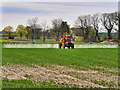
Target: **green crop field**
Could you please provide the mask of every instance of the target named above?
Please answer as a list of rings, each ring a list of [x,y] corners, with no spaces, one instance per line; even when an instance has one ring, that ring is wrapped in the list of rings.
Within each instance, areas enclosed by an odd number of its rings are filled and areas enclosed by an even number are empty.
[[[3,51],[2,56],[3,62],[2,60],[3,65],[7,63],[21,64],[26,65],[31,65],[29,64],[33,63],[41,65],[39,64],[55,64],[68,66],[72,66],[79,69],[82,67],[85,68],[90,68],[92,66],[100,66],[110,68],[117,68],[118,66],[118,55],[117,57],[118,50],[116,49],[73,49],[54,49],[23,49],[10,49],[5,48],[1,51]]]
[[[116,48],[112,49],[108,48],[104,49],[99,48],[99,49],[88,48],[84,49],[55,49],[49,48],[44,49],[36,48],[35,49],[29,48],[20,48],[22,49],[16,48],[18,49],[10,48],[3,48],[2,51],[2,62],[4,74],[3,79],[3,88],[17,88],[23,87],[21,88],[30,87],[46,87],[50,88],[55,87],[53,88],[60,87],[117,87],[117,82],[118,58],[118,49]],[[17,85],[16,87],[16,83],[17,81]]]

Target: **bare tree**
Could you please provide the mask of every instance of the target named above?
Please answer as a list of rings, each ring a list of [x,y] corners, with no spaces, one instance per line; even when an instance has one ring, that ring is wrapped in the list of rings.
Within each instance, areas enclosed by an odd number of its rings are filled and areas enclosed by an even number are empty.
[[[113,29],[118,32],[118,39],[120,39],[120,28],[119,30],[120,26],[119,27],[120,20],[119,22],[120,16],[119,17],[120,13],[120,12],[114,12],[112,16],[114,17],[112,17],[113,19],[115,24]]]
[[[26,26],[26,29],[28,33],[27,32],[26,37],[28,40],[31,35],[31,27],[30,26]]]
[[[120,0],[118,3],[118,40],[120,40]],[[120,43],[120,42],[119,41],[119,43]],[[120,82],[119,81],[119,83],[120,83]]]
[[[90,15],[86,15],[84,16],[79,16],[76,21],[75,24],[76,22],[76,27],[79,28],[83,29],[82,30],[83,35],[84,39],[88,39],[88,34],[89,36],[91,22],[90,21]]]
[[[34,33],[35,37],[35,39],[40,39],[41,33],[42,33],[42,29],[40,25],[38,24],[36,24],[36,28]]]
[[[63,20],[59,18],[57,19],[52,20],[52,26],[53,30],[55,33],[57,37],[56,36],[56,41],[59,37],[59,34],[62,21]]]
[[[31,26],[36,26],[36,25],[38,22],[38,18],[37,17],[35,18],[30,19],[26,22]]]
[[[52,20],[52,24],[54,29],[59,29],[62,22],[62,19],[58,19],[60,18]]]
[[[112,17],[114,21],[115,25],[114,24],[113,31],[114,29],[117,34],[118,40],[120,39],[120,34],[119,23],[119,19],[120,17],[118,12],[114,12],[112,15]]]
[[[30,33],[32,40],[33,42],[33,40],[36,36],[37,35],[38,35],[38,32],[39,32],[41,27],[40,26],[38,23],[38,18],[31,18],[33,19],[29,19],[27,22],[30,28],[29,30],[32,30],[30,32],[32,33]],[[36,34],[36,33],[37,33],[37,34]]]
[[[118,40],[120,40],[120,13],[119,11],[118,18]]]
[[[111,33],[113,28],[115,24],[115,22],[113,18],[113,13],[104,13],[103,15],[102,13],[102,17],[101,20],[103,24],[103,25],[108,32],[108,39],[112,39]]]
[[[48,28],[47,21],[43,21],[41,24],[43,35],[43,43],[45,43],[45,35]]]
[[[99,30],[99,25],[100,21],[99,14],[94,14],[91,18],[91,23],[96,32],[95,39],[96,40],[97,38],[100,42],[100,37],[98,32]]]
[[[112,17],[115,23],[115,25],[117,25],[118,27],[119,22],[118,24],[119,19],[118,12],[116,12],[112,13],[112,15],[114,17]]]

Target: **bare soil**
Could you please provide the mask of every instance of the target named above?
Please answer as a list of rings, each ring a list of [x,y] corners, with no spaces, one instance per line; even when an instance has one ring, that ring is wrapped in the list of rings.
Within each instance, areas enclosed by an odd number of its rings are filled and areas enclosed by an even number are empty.
[[[70,86],[87,87],[94,87],[107,88],[110,86],[104,85],[106,86],[98,84],[91,82],[92,79],[92,81],[95,80],[100,81],[104,80],[105,82],[109,82],[113,81],[116,85],[118,81],[118,76],[116,75],[109,75],[109,76],[104,73],[101,73],[97,71],[93,70],[89,70],[85,71],[86,70],[81,70],[70,68],[65,66],[55,65],[51,65],[54,66],[50,68],[46,67],[42,67],[37,65],[31,66],[14,65],[6,65],[2,66],[2,78],[6,78],[10,80],[14,79],[17,80],[22,79],[26,79],[34,81],[37,83],[37,82],[41,82],[45,80],[48,82],[50,82],[50,80],[54,81],[51,83],[55,84],[66,85]],[[26,77],[26,75],[30,76],[32,77]],[[114,85],[113,87],[115,87]]]

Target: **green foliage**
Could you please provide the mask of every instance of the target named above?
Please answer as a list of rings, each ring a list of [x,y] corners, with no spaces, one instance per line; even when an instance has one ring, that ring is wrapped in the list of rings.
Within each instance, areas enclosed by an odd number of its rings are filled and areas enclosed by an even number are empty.
[[[12,26],[7,26],[1,31],[8,34],[9,37],[13,31],[14,31]]]
[[[80,28],[71,28],[71,34],[73,34],[75,36],[83,36],[85,34],[83,32],[84,30]]]
[[[12,40],[8,39],[10,40],[0,40],[0,42],[4,43],[7,42],[24,42],[26,41],[22,41]]]
[[[51,67],[52,69],[52,64],[59,65],[67,66],[69,67],[86,70],[91,69],[100,71],[104,69],[98,68],[96,70],[96,66],[105,68],[114,69],[118,68],[118,49],[112,49],[108,48],[102,49],[99,48],[99,49],[78,49],[51,49],[45,48],[47,49],[39,48],[34,49],[32,48],[20,48],[22,49],[16,48],[18,49],[12,48],[3,48],[2,53],[2,64],[4,65],[9,63],[10,65],[12,64],[16,64],[30,66],[35,64],[38,65],[46,67]],[[53,84],[53,82],[52,80],[48,80],[51,82],[41,81],[43,82],[36,82],[29,80],[13,80],[3,79],[2,84],[4,89],[5,88],[67,88],[65,87],[69,88],[69,86],[66,86],[58,84]],[[104,86],[107,86],[112,87],[117,86],[116,83],[112,82],[103,81],[91,80],[91,82]],[[83,80],[87,80],[90,79],[84,76],[82,79],[79,75],[77,75],[79,76],[75,78],[79,78]],[[25,74],[27,75],[24,76],[28,79],[32,78],[32,75]],[[72,72],[72,74],[76,74],[76,72]],[[72,88],[78,88],[73,86]],[[70,72],[66,72],[64,73],[68,73]]]
[[[19,49],[18,47],[17,49],[11,48],[3,48],[2,51],[2,63],[3,65],[7,63],[21,64],[26,65],[37,64],[42,65],[55,64],[69,66],[75,68],[81,69],[84,68],[89,69],[94,66],[98,66],[110,68],[117,68],[118,66],[118,52],[117,48],[115,49],[108,49],[110,48],[104,49],[72,49],[45,49],[35,48],[37,49],[28,48],[24,49],[24,48]],[[94,69],[93,67],[92,69]]]
[[[56,40],[62,37],[59,36],[62,35],[67,32],[69,35],[70,33],[70,28],[68,24],[66,23],[68,22],[66,22],[61,19],[55,19],[52,21],[53,29],[51,29],[51,34],[53,35],[54,33],[54,35],[56,39]]]
[[[107,82],[103,80],[99,81],[95,80],[92,80],[90,81],[96,84],[98,84],[104,86],[113,87],[118,85],[116,84],[112,81],[111,82]]]
[[[94,31],[93,27],[89,27],[87,28],[71,28],[71,34],[73,34],[75,36],[81,36],[85,39],[84,40],[88,41],[89,38],[89,41],[94,40],[95,36],[95,29]]]
[[[2,82],[2,88],[69,88],[71,87],[57,84],[53,84],[52,81],[48,82],[44,81],[37,83],[38,82],[34,82],[30,80],[24,79],[26,80],[20,79],[22,80],[13,80],[3,79]],[[74,86],[72,87],[70,88],[78,88]]]
[[[68,24],[66,23],[68,22],[62,21],[60,29],[62,30],[59,32],[65,32],[70,33],[70,29]]]
[[[83,37],[75,36],[75,41],[79,42],[84,40],[84,38]]]
[[[104,41],[108,39],[106,38],[108,38],[106,34],[105,34],[101,36],[101,41]]]
[[[91,28],[90,32],[89,33],[88,37],[90,41],[95,41],[95,37],[96,31],[95,32],[94,28]]]
[[[22,36],[27,34],[28,33],[26,29],[23,25],[18,25],[15,32],[19,34],[22,39]]]
[[[25,76],[24,74],[24,77],[31,78],[34,76],[26,74]]]

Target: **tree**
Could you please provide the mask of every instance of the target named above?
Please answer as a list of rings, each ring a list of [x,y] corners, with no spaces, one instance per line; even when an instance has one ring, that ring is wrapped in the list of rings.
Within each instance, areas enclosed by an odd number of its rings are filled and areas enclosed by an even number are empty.
[[[112,16],[113,19],[115,24],[113,29],[116,31],[117,31],[118,35],[117,33],[118,41],[120,38],[120,32],[119,25],[120,21],[119,23],[120,15],[119,17],[120,13],[118,12],[114,12]]]
[[[42,28],[36,28],[35,33],[35,39],[40,39],[40,38],[42,34]]]
[[[120,2],[119,0],[118,7],[118,40],[120,40]]]
[[[54,33],[54,29],[51,28],[49,31],[50,35],[52,38],[56,38],[57,40],[56,36],[57,38],[55,31]]]
[[[112,17],[114,21],[115,25],[117,25],[118,27],[119,21],[118,23],[119,19],[119,18],[118,14],[119,16],[118,12],[114,12],[113,14],[112,12]]]
[[[60,29],[61,31],[59,32],[65,32],[70,33],[70,29],[68,24],[66,23],[68,22],[62,21],[61,26],[60,24]]]
[[[77,28],[73,27],[72,29],[71,27],[71,31],[73,35],[78,36],[83,36],[83,29],[79,28]]]
[[[108,35],[104,34],[102,35],[101,36],[101,40],[103,41],[107,40],[107,36]]]
[[[96,39],[95,38],[96,34],[96,30],[93,28],[91,28],[91,29],[88,36],[89,37],[89,41],[93,41],[93,43]]]
[[[97,38],[100,42],[100,37],[98,32],[99,28],[99,23],[100,21],[99,14],[94,14],[91,18],[91,23],[96,32],[95,39],[96,40]]]
[[[35,39],[40,39],[40,38],[42,31],[42,27],[38,24],[36,24],[36,29],[35,27],[34,35]]]
[[[119,11],[118,18],[118,24],[119,22],[118,27],[118,38],[120,41],[120,13]],[[120,2],[119,1],[119,3],[120,3]]]
[[[36,29],[34,31],[34,39],[40,39],[40,37],[42,32],[42,28],[39,26],[40,27],[36,27]],[[32,39],[33,36],[32,32],[32,28],[30,26],[26,26],[26,29],[28,33],[26,35],[27,40],[28,38]]]
[[[18,25],[16,29],[16,33],[18,33],[19,34],[21,39],[22,39],[22,36],[27,34],[28,33],[26,29],[23,25]]]
[[[52,22],[53,29],[56,34],[57,37],[56,40],[59,38],[60,32],[62,37],[64,32],[65,33],[67,33],[65,32],[70,33],[70,29],[69,26],[66,21],[64,21],[61,19],[54,19]]]
[[[60,33],[62,38],[64,33],[65,36],[66,33],[70,34],[70,30],[69,26],[66,21],[62,21],[61,25],[60,26]]]
[[[43,34],[43,43],[45,43],[45,35],[48,28],[47,21],[43,21],[41,24],[41,26]]]
[[[25,27],[28,33],[27,32],[26,37],[28,40],[30,36],[31,38],[31,31],[32,31],[30,26],[27,26]]]
[[[56,41],[59,37],[59,34],[61,29],[60,26],[61,28],[62,19],[58,19],[60,18],[52,20],[52,31],[55,32],[56,36],[55,34],[56,37]]]
[[[29,19],[27,22],[30,28],[29,27],[30,32],[31,33],[29,33],[32,40],[32,42],[34,38],[35,40],[36,35],[39,35],[37,34],[36,33],[37,30],[38,32],[37,33],[41,30],[40,29],[40,25],[38,23],[38,18],[31,18],[33,19]],[[39,29],[39,30],[38,30],[38,29]]]
[[[108,39],[112,39],[111,33],[113,28],[115,24],[115,22],[113,18],[113,13],[105,13],[101,15],[103,16],[102,17],[101,20],[103,24],[103,25],[107,31],[108,33]]]
[[[51,35],[50,34],[50,30],[46,30],[46,35],[48,40],[49,39]]]
[[[91,24],[90,19],[90,15],[86,15],[84,16],[79,16],[76,21],[75,24],[76,24],[75,27],[78,28],[82,29],[82,31],[84,39],[86,39],[87,41],[90,30]]]
[[[12,26],[7,26],[1,31],[7,33],[9,37],[10,36],[12,35],[10,34],[14,31]]]

